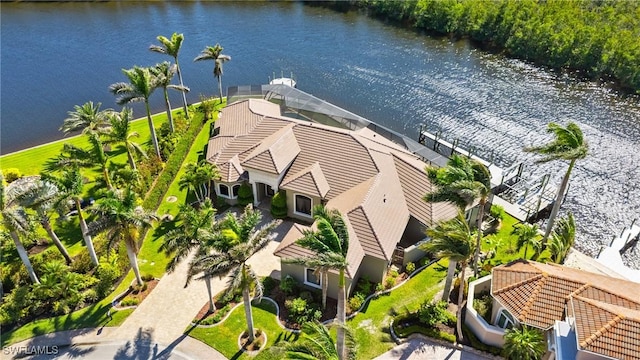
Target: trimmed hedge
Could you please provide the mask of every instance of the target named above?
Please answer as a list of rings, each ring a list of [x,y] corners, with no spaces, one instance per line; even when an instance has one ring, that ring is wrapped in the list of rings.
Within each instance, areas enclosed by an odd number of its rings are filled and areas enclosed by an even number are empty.
[[[287,216],[288,210],[286,199],[286,195],[284,191],[278,191],[273,197],[271,201],[271,214],[274,218],[278,219],[282,219]]]
[[[238,205],[244,207],[251,203],[253,203],[254,198],[253,196],[253,192],[252,187],[246,182],[242,184],[241,185],[238,191]]]

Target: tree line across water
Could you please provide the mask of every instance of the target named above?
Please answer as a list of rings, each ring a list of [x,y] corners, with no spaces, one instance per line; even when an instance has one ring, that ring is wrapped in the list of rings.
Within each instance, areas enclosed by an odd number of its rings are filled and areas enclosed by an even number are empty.
[[[480,42],[487,47],[504,51],[506,55],[530,61],[557,69],[573,71],[586,78],[613,81],[623,88],[632,92],[640,93],[640,1],[582,0],[573,1],[555,0],[489,0],[485,1],[457,0],[414,0],[400,1],[378,0],[362,0],[353,4],[368,9],[373,15],[388,18],[417,28],[448,35],[454,38],[466,37]]]

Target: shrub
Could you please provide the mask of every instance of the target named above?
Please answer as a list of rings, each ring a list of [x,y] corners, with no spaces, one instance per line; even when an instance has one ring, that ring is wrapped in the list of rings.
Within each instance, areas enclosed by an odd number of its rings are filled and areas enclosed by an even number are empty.
[[[88,251],[81,251],[78,255],[74,257],[74,261],[71,265],[71,270],[74,272],[85,274],[89,272],[94,266],[89,255]]]
[[[383,284],[381,283],[377,283],[375,289],[376,292],[380,292],[384,290],[385,289]]]
[[[315,307],[310,304],[303,297],[299,297],[292,300],[285,300],[285,306],[289,313],[288,317],[290,321],[297,322],[295,323],[301,324],[305,322],[318,320],[322,316],[322,312]]]
[[[142,274],[141,278],[142,278],[143,281],[150,281],[155,279],[153,275],[148,273],[146,274]]]
[[[489,322],[491,321],[492,307],[492,298],[489,294],[483,293],[485,294],[478,294],[478,296],[474,298],[473,303],[473,308],[477,311],[479,315],[485,319],[485,321]]]
[[[22,175],[19,169],[17,168],[9,168],[1,171],[3,171],[4,178],[7,183],[10,183],[22,177]]]
[[[231,308],[230,304],[226,304],[224,307],[217,309],[216,313],[212,316],[208,317],[198,323],[201,325],[210,325],[218,323],[227,315]]]
[[[111,291],[116,279],[120,278],[121,272],[118,266],[118,258],[117,253],[112,249],[108,257],[101,257],[99,267],[98,265],[97,274],[98,282],[95,288],[98,298],[104,298]]]
[[[286,218],[288,211],[286,199],[286,193],[283,191],[278,191],[273,197],[271,201],[271,213],[274,218],[281,219]]]
[[[498,205],[492,205],[490,209],[490,216],[499,221],[503,220],[505,215],[505,210],[502,206]]]
[[[277,285],[277,281],[269,276],[262,278],[262,280],[263,292],[266,294],[270,294]]]
[[[405,269],[408,275],[414,272],[416,268],[414,263],[412,262],[410,262],[406,264]]]
[[[355,293],[349,300],[349,306],[352,312],[354,312],[360,309],[360,308],[363,304],[365,299],[365,295],[361,293]]]
[[[215,205],[217,212],[217,213],[221,213],[228,209],[230,206],[226,201],[226,199],[225,198],[221,196],[217,196]]]
[[[238,204],[243,207],[247,206],[248,204],[253,203],[254,198],[253,196],[253,192],[252,188],[248,183],[244,182],[240,187],[238,191]]]
[[[457,300],[458,298],[458,293],[460,286],[460,278],[456,277],[454,281],[453,289],[452,289],[450,297]],[[464,297],[467,297],[468,291],[468,281],[465,281],[464,293]]]
[[[448,323],[447,308],[447,303],[444,301],[435,302],[425,301],[420,307],[418,311],[418,315],[420,322],[427,326],[432,327],[439,323]]]
[[[136,306],[140,303],[139,302],[137,299],[133,298],[127,298],[120,302],[120,306],[125,307],[132,306]]]
[[[395,269],[391,269],[389,273],[389,276],[393,278],[394,279],[396,279],[399,275],[398,271]]]
[[[395,278],[388,276],[385,280],[384,288],[387,289],[391,289],[395,284]]]
[[[370,281],[365,277],[361,277],[358,281],[357,286],[358,292],[360,292],[366,295],[371,294],[372,292],[372,282]]]
[[[280,284],[280,288],[285,294],[289,295],[296,291],[298,287],[298,283],[297,283],[296,279],[295,279],[289,275],[287,275],[284,280],[282,280]]]

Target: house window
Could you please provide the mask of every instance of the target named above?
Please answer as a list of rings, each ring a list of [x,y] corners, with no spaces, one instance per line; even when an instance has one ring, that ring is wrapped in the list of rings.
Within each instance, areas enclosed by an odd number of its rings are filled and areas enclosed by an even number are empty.
[[[240,186],[241,185],[237,184],[232,187],[232,194],[233,198],[237,198],[239,193]]]
[[[272,197],[274,196],[275,192],[271,186],[269,185],[265,185],[265,191],[267,196]]]
[[[497,326],[504,329],[509,329],[513,327],[514,325],[514,320],[511,314],[506,311],[505,309],[501,309],[499,313],[498,314],[496,322]]]
[[[310,217],[311,216],[312,202],[311,198],[308,197],[303,195],[295,195],[295,213],[299,215],[309,216]]]
[[[318,288],[321,288],[321,274],[316,274],[314,269],[305,268],[305,279],[304,283],[307,285]]]
[[[230,196],[230,191],[228,186],[224,184],[219,184],[219,195],[225,197],[229,198]]]

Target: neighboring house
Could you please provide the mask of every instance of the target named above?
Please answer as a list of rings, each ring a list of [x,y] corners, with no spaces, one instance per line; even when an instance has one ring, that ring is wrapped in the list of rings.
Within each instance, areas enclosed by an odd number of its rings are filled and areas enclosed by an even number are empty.
[[[367,128],[353,131],[281,116],[279,105],[264,100],[248,99],[227,106],[215,124],[214,135],[209,142],[206,159],[220,168],[221,179],[214,184],[217,195],[235,203],[241,182],[248,182],[253,188],[255,205],[269,203],[271,197],[278,191],[285,191],[288,207],[288,216],[302,223],[293,226],[274,253],[281,258],[289,258],[313,255],[294,243],[312,223],[312,208],[318,204],[337,209],[344,215],[350,235],[350,244],[347,256],[349,264],[346,274],[348,278],[347,290],[362,275],[374,282],[381,282],[390,264],[404,265],[425,255],[416,245],[425,238],[424,229],[436,222],[455,217],[457,210],[453,205],[446,203],[427,203],[422,200],[423,195],[433,189],[424,171],[425,163],[403,148]],[[314,274],[314,270],[295,265],[282,264],[282,276],[290,275],[311,287],[320,287],[321,281]],[[329,296],[337,296],[337,275],[329,273]]]
[[[493,268],[491,275],[470,283],[465,322],[482,342],[502,348],[505,328],[523,324],[545,331],[549,350],[544,358],[565,360],[584,359],[640,359],[640,284],[554,264],[546,264],[523,260],[518,260],[511,263]],[[493,304],[490,324],[480,317],[472,306],[474,298],[489,290],[493,300]]]

